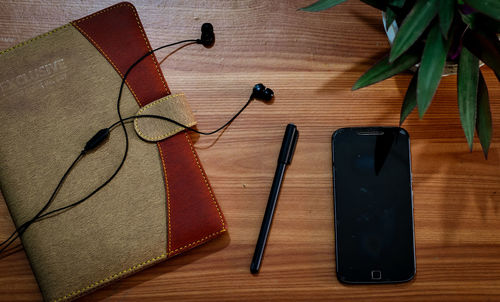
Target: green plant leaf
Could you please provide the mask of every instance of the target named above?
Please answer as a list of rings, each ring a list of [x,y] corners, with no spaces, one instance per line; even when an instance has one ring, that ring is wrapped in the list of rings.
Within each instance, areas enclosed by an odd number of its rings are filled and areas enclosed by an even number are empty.
[[[447,39],[449,30],[452,23],[455,10],[455,0],[440,0],[439,3],[439,21],[441,28],[442,33],[445,38]]]
[[[458,106],[462,125],[470,150],[472,151],[475,123],[476,125],[477,96],[479,65],[479,60],[470,52],[464,47],[461,52],[459,60],[457,80],[458,96]]]
[[[484,14],[489,16],[497,20],[500,20],[500,1],[498,0],[464,0],[464,2],[473,8]]]
[[[390,52],[390,62],[394,61],[413,45],[425,30],[437,13],[438,9],[437,0],[418,0],[413,8],[404,20],[396,36]]]
[[[387,7],[386,12],[386,30],[388,30],[388,29],[395,19],[396,16],[394,11],[389,7]]]
[[[469,26],[471,28],[475,28],[475,22],[477,15],[477,13],[465,14],[462,13],[462,12],[458,12],[460,13],[460,16],[463,22]]]
[[[404,100],[402,106],[400,116],[400,123],[399,125],[401,126],[407,117],[414,109],[417,105],[417,85],[418,71],[413,77],[407,89]]]
[[[388,6],[389,5],[401,8],[404,6],[406,0],[389,0]]]
[[[311,12],[316,12],[321,11],[327,9],[344,2],[348,0],[320,0],[306,7],[301,8],[300,10]]]
[[[385,57],[373,66],[362,75],[353,86],[351,90],[356,90],[360,88],[368,86],[391,77],[405,70],[419,62],[420,58],[420,52],[410,50],[395,61],[393,63],[389,63],[388,56]]]
[[[387,2],[386,0],[361,0],[362,2],[382,11],[384,11],[386,10]]]
[[[439,23],[436,22],[429,32],[423,52],[420,64],[417,87],[417,101],[419,113],[419,117],[422,118],[429,106],[439,84],[446,60],[447,53],[451,43],[445,41],[441,33]]]
[[[477,114],[476,129],[483,151],[485,158],[487,159],[490,144],[492,135],[492,118],[490,109],[489,98],[487,87],[481,71],[479,71],[478,91],[477,100]]]
[[[494,33],[487,33],[480,30],[467,30],[463,38],[463,45],[471,52],[480,59],[491,68],[493,69],[499,81],[500,81],[500,42]]]

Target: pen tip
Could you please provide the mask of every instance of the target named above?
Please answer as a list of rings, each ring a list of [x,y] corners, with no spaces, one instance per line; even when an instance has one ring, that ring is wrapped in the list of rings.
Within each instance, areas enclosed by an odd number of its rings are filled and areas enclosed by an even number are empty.
[[[252,263],[250,267],[250,272],[253,274],[258,274],[259,272],[259,267],[256,265],[254,264],[256,263]]]

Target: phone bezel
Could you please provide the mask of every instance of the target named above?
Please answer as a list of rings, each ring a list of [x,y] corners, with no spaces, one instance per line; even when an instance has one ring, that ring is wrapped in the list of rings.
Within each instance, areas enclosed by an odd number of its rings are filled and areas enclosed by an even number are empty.
[[[399,127],[346,127],[335,130],[332,135],[332,172],[334,212],[334,225],[335,247],[335,254],[336,276],[339,281],[346,284],[389,284],[409,282],[409,281],[413,280],[416,274],[416,263],[415,240],[415,231],[413,193],[413,180],[411,158],[411,149],[409,133],[403,128]],[[412,251],[413,255],[413,270],[409,278],[401,280],[374,280],[366,281],[346,280],[339,270],[338,246],[337,221],[336,195],[335,174],[335,162],[334,153],[336,135],[344,131],[371,132],[375,133],[378,132],[382,132],[389,129],[393,131],[397,129],[404,132],[407,137],[408,147],[409,152],[408,153],[410,177],[410,198],[411,206],[412,228],[412,233],[413,247]]]

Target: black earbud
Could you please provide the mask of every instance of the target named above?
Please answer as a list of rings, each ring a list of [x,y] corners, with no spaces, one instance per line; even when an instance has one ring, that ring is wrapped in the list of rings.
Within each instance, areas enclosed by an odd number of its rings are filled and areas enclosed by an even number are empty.
[[[263,101],[267,102],[272,100],[274,96],[274,91],[269,88],[267,88],[261,83],[254,85],[253,91],[251,97],[257,99],[263,100]]]
[[[213,27],[211,23],[204,23],[201,28],[201,38],[197,40],[197,43],[202,44],[204,47],[209,48],[213,46],[215,42],[215,37]]]

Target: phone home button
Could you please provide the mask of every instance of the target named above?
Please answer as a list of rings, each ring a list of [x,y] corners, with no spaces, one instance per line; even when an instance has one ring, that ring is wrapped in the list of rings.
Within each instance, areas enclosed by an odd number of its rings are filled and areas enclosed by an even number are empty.
[[[371,273],[371,279],[374,280],[380,280],[381,278],[381,271],[379,270],[372,270]]]

